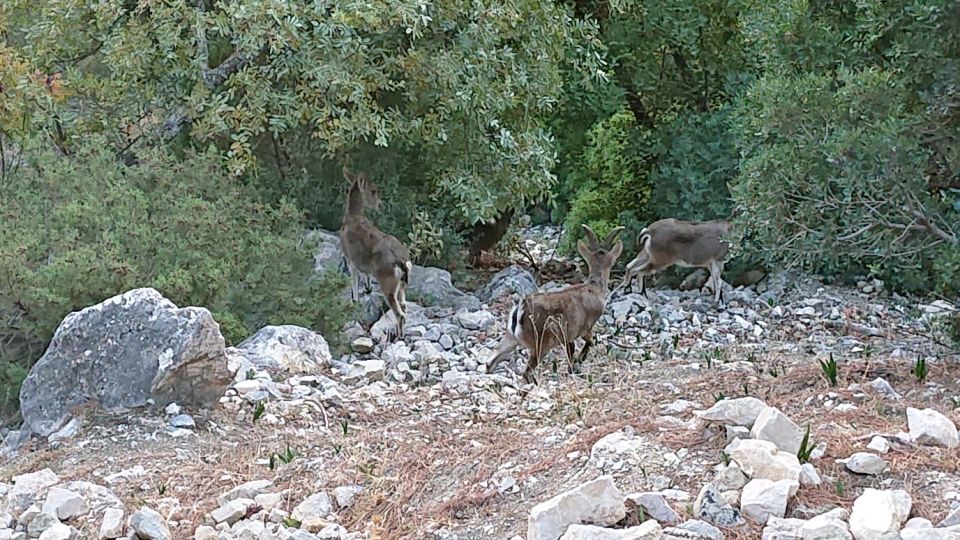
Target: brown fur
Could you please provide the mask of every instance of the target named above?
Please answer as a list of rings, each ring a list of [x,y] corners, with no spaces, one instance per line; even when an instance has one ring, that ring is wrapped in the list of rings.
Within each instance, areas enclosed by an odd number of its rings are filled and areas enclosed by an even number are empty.
[[[525,381],[531,381],[533,373],[546,353],[563,345],[570,361],[582,362],[592,344],[594,325],[604,311],[607,296],[610,270],[622,251],[623,245],[619,239],[611,249],[606,247],[622,228],[617,228],[609,234],[603,243],[599,242],[592,230],[585,226],[589,245],[578,240],[578,251],[586,261],[589,269],[589,275],[584,283],[573,285],[559,291],[530,294],[511,310],[506,333],[495,356],[489,362],[487,372],[492,373],[499,363],[508,358],[520,344],[530,353],[530,360],[523,374]],[[585,343],[579,354],[575,354],[575,341],[578,337],[583,338]]]
[[[722,302],[722,285],[721,276],[725,259],[730,245],[723,238],[730,232],[731,222],[727,220],[716,220],[701,222],[684,221],[669,218],[654,222],[642,231],[638,240],[639,254],[627,265],[627,269],[620,287],[628,285],[634,276],[639,276],[641,292],[646,295],[644,280],[645,275],[653,275],[675,264],[686,267],[706,268],[711,273],[707,283],[711,285],[717,302]]]
[[[355,302],[359,297],[359,273],[373,276],[377,281],[381,290],[397,320],[397,337],[402,337],[405,323],[405,289],[409,280],[409,273],[412,266],[408,249],[394,236],[383,232],[363,214],[365,208],[377,209],[380,205],[378,188],[361,174],[353,177],[348,193],[342,225],[338,233],[343,251],[347,259],[352,279],[352,296]],[[344,176],[351,181],[349,173],[344,167]]]

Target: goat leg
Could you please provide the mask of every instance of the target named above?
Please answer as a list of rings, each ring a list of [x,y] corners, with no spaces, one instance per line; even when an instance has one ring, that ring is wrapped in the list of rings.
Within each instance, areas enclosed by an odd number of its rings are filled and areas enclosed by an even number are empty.
[[[500,346],[495,354],[488,363],[486,369],[486,373],[491,374],[502,361],[510,357],[514,350],[518,347],[519,343],[513,335],[508,332],[502,338]]]

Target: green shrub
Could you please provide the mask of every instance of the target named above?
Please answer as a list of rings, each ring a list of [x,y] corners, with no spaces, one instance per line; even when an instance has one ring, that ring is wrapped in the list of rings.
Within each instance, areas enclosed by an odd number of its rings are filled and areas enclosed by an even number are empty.
[[[179,161],[159,151],[143,153],[135,166],[123,166],[103,140],[91,139],[67,158],[47,149],[27,148],[28,164],[0,185],[0,222],[0,322],[0,364],[24,367],[39,357],[62,318],[69,313],[135,287],[154,287],[177,304],[208,307],[221,325],[225,338],[234,343],[266,324],[295,324],[315,329],[335,343],[349,309],[341,294],[347,279],[333,272],[313,279],[313,246],[303,240],[302,215],[290,204],[264,205],[252,189],[237,184],[222,173],[219,157],[211,153],[189,153]],[[15,386],[24,372],[11,368],[0,374],[0,385]]]
[[[649,132],[637,126],[633,115],[625,110],[617,113],[593,126],[588,133],[588,142],[583,152],[581,168],[573,174],[578,175],[579,187],[564,220],[566,233],[561,244],[561,250],[569,253],[575,249],[576,240],[582,237],[581,224],[588,224],[601,236],[619,224],[621,213],[630,212],[642,219],[649,216],[648,202],[651,196],[651,188],[648,177],[650,160],[653,154],[652,141]]]

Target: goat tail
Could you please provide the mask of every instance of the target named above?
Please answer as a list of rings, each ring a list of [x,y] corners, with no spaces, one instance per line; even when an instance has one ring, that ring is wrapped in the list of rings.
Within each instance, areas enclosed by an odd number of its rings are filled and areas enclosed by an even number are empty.
[[[521,323],[524,311],[525,298],[521,298],[513,307],[510,313],[508,328],[509,333],[519,340],[522,326]]]
[[[408,260],[396,264],[394,270],[394,274],[398,280],[400,280],[405,286],[409,286],[409,277],[412,270],[412,262]]]

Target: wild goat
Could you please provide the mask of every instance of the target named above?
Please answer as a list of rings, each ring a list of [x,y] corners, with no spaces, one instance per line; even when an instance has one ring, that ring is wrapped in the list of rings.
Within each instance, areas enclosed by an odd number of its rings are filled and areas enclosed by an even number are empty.
[[[642,230],[638,239],[639,253],[627,266],[623,280],[618,288],[627,286],[634,276],[639,276],[641,293],[647,295],[643,277],[655,274],[675,264],[684,267],[707,268],[710,274],[707,284],[711,286],[717,303],[722,303],[722,285],[721,274],[723,270],[724,260],[729,248],[728,242],[724,238],[731,230],[731,222],[727,220],[716,220],[701,222],[685,221],[669,218],[657,221]]]
[[[359,301],[359,272],[374,277],[397,320],[397,338],[403,337],[406,310],[405,289],[408,284],[412,265],[408,249],[394,236],[383,232],[363,214],[365,208],[379,209],[381,202],[377,186],[366,179],[363,172],[352,177],[345,166],[343,172],[345,178],[350,182],[342,225],[338,233],[351,277],[351,296],[354,301]]]
[[[611,242],[624,227],[618,227],[609,233],[603,242],[599,241],[596,235],[588,226],[583,225],[588,242],[578,241],[578,251],[588,264],[589,275],[583,283],[567,287],[559,291],[531,294],[517,303],[510,312],[507,330],[495,355],[489,362],[487,372],[492,373],[499,363],[508,358],[520,344],[530,352],[530,359],[523,375],[525,381],[530,382],[534,371],[544,356],[558,345],[564,345],[569,361],[573,362],[575,357],[575,340],[580,336],[586,341],[575,363],[583,362],[592,343],[594,325],[603,312],[606,304],[610,271],[623,249],[623,243],[618,239],[613,247],[609,246]]]

